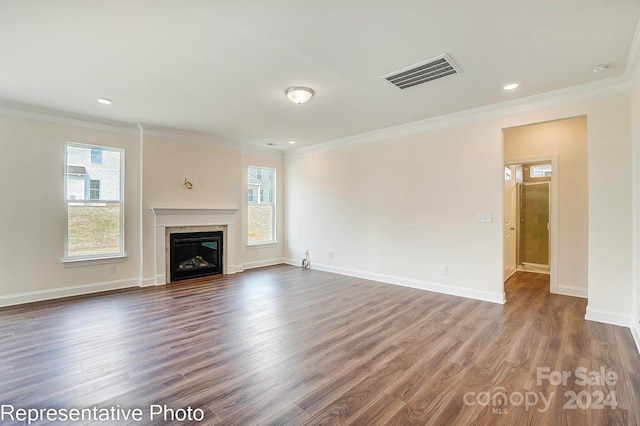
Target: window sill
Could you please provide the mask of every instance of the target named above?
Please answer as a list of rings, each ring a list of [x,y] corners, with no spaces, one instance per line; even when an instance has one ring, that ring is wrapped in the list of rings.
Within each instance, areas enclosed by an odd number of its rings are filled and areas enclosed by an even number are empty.
[[[275,246],[279,244],[277,241],[269,241],[269,242],[249,243],[247,243],[247,247],[250,249],[252,248],[256,248],[268,246]]]
[[[72,268],[88,266],[108,264],[119,263],[125,262],[128,256],[126,254],[120,256],[92,258],[72,259],[66,259],[62,261],[63,267],[66,268]]]

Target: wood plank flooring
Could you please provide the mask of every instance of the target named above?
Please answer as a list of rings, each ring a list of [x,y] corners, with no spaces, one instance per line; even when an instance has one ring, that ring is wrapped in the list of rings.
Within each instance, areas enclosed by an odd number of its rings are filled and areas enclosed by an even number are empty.
[[[164,404],[174,409],[190,407],[205,411],[204,425],[321,425],[330,424],[367,425],[575,425],[640,425],[640,358],[628,329],[584,321],[586,300],[548,294],[548,275],[517,272],[506,285],[508,303],[504,306],[283,265],[182,285],[128,291],[0,309],[0,403],[25,408],[64,408],[103,407],[142,408],[144,422],[118,421],[93,424],[188,424],[148,418],[151,404]],[[588,371],[614,371],[618,382],[578,384],[574,372],[579,366]],[[555,385],[548,380],[537,381],[538,367],[548,367],[550,371],[569,371],[572,375],[565,384]],[[618,407],[589,408],[600,396],[615,395]],[[565,409],[567,391],[580,395],[575,409]],[[529,399],[532,405],[526,408],[519,396]],[[551,400],[546,409],[540,397]]]

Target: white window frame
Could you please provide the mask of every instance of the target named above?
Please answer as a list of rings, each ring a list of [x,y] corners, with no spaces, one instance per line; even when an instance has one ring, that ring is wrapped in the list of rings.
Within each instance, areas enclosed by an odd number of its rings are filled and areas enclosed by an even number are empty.
[[[277,222],[277,206],[276,202],[277,198],[277,192],[276,188],[277,184],[277,170],[272,167],[253,165],[248,165],[247,169],[247,177],[249,172],[250,168],[256,168],[272,172],[271,178],[273,194],[272,210],[272,240],[255,242],[249,241],[249,237],[248,233],[249,225],[248,212],[247,215],[247,219],[245,231],[247,238],[247,246],[251,247],[256,246],[260,246],[276,244],[278,243],[277,238],[277,230],[276,226]],[[258,193],[258,204],[262,204],[260,200],[259,190]],[[244,201],[247,203],[247,213],[248,211],[249,205],[248,201]],[[248,183],[246,189],[248,192]],[[248,200],[247,196],[244,200]]]
[[[125,195],[124,191],[125,181],[125,150],[121,148],[72,142],[65,142],[64,149],[64,201],[65,205],[64,246],[64,252],[63,263],[72,263],[97,260],[110,259],[120,259],[126,257],[124,244],[125,240],[124,208],[125,204]],[[74,147],[86,149],[98,149],[117,152],[120,154],[120,200],[72,200],[68,199],[67,177],[68,165],[68,156],[67,147]],[[120,206],[120,216],[119,221],[120,225],[119,234],[120,241],[119,242],[120,252],[100,254],[93,254],[81,256],[69,256],[68,252],[69,232],[69,204],[78,202],[80,201],[89,204],[101,204],[118,202]]]

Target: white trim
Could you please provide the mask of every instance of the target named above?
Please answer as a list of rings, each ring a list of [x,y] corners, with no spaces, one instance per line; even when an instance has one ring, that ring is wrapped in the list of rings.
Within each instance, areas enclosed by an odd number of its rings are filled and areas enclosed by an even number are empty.
[[[620,326],[628,328],[631,320],[629,316],[627,315],[616,312],[590,308],[587,304],[586,310],[585,319],[591,321]]]
[[[72,141],[65,141],[64,146],[64,172],[63,176],[65,211],[64,234],[64,240],[63,244],[64,250],[62,262],[83,261],[91,261],[99,259],[111,259],[117,257],[126,257],[125,236],[125,183],[126,179],[125,170],[126,165],[125,158],[125,149],[123,148],[101,145],[80,143]],[[116,253],[109,253],[98,255],[92,255],[69,256],[69,204],[75,202],[88,204],[107,203],[119,203],[119,243],[120,251]],[[68,148],[74,148],[92,150],[95,148],[105,151],[109,151],[118,153],[120,162],[119,169],[119,190],[120,200],[87,199],[81,200],[68,200]]]
[[[277,265],[285,263],[285,259],[283,258],[274,258],[276,259],[271,259],[251,262],[245,263],[242,266],[242,270],[246,270],[263,267]]]
[[[55,299],[83,295],[139,286],[139,279],[134,278],[120,280],[66,287],[47,290],[42,290],[16,294],[0,297],[0,307],[16,305]]]
[[[630,329],[638,351],[640,354],[640,325],[637,323],[631,325]]]
[[[139,228],[138,235],[138,240],[139,248],[138,253],[139,257],[138,268],[138,273],[141,278],[141,286],[145,287],[144,270],[144,253],[144,232],[145,228],[144,223],[144,218],[145,214],[143,206],[145,201],[144,196],[144,128],[139,122],[137,126],[139,134],[138,136],[139,142],[139,181],[138,186],[139,190],[138,224]]]
[[[278,159],[284,159],[284,151],[277,150],[254,146],[244,145],[242,149],[244,154],[262,157]]]
[[[156,286],[156,278],[152,277],[148,278],[143,278],[140,283],[140,287],[145,287]]]
[[[236,218],[238,209],[184,208],[152,208],[154,214],[155,240],[155,261],[156,285],[166,284],[167,280],[166,273],[166,237],[165,233],[167,227],[200,226],[226,226],[226,238],[224,250],[226,261],[224,267],[224,274],[233,274],[237,272],[237,265],[235,265],[235,252]]]
[[[588,289],[584,287],[570,286],[559,285],[556,292],[551,293],[562,295],[583,298],[588,299]]]
[[[639,21],[630,47],[625,66],[623,77],[631,81],[632,89],[635,84],[635,78],[640,70],[640,21]]]
[[[0,100],[0,114],[16,118],[37,120],[52,123],[112,132],[129,135],[138,135],[138,130],[135,124],[73,113],[4,100]]]
[[[615,96],[621,94],[628,94],[631,89],[631,81],[622,76],[612,78],[540,94],[462,111],[371,131],[292,150],[285,151],[285,159],[307,156],[323,152],[335,150],[387,139],[410,135],[434,129],[474,122],[480,122],[507,116],[512,116],[529,110],[562,105],[597,97]]]
[[[299,260],[291,258],[284,258],[283,261],[283,263],[293,266],[296,266],[301,267],[302,261],[303,260]]]
[[[229,149],[237,151],[241,151],[243,146],[241,142],[230,139],[223,138],[212,134],[195,132],[191,131],[142,124],[138,124],[142,127],[144,127],[144,133],[145,137],[149,136],[181,141],[198,144],[203,144],[211,146],[215,146]]]
[[[500,304],[505,304],[505,299],[504,293],[496,293],[477,290],[456,286],[447,285],[408,278],[401,277],[355,270],[327,265],[312,263],[310,268],[312,269],[360,278],[368,280],[407,287],[444,294]],[[288,258],[285,263],[295,266],[301,266],[301,261]]]
[[[560,289],[559,278],[559,186],[560,172],[558,155],[552,155],[550,156],[544,156],[528,158],[519,158],[507,161],[504,161],[504,165],[524,164],[543,161],[550,161],[552,165],[552,174],[550,182],[540,182],[543,183],[550,183],[550,207],[551,213],[549,218],[550,256],[549,275],[550,273],[550,292],[554,294],[561,294],[579,297],[587,297],[586,294],[584,296],[580,295],[574,291],[578,287],[564,286],[566,292]],[[504,199],[504,183],[501,186],[502,199]],[[501,142],[504,148],[504,136]],[[501,219],[503,223],[505,219]]]

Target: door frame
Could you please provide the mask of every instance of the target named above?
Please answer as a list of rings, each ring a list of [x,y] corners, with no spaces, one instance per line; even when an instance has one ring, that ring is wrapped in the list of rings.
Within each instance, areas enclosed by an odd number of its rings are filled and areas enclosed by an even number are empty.
[[[550,184],[550,215],[549,219],[550,261],[550,292],[554,294],[561,294],[559,291],[558,272],[559,268],[559,238],[558,227],[559,205],[558,188],[559,176],[558,155],[547,156],[520,158],[504,161],[503,167],[507,166],[539,162],[551,162],[552,168],[552,172]],[[504,270],[504,249],[504,236],[502,237],[503,253],[503,259],[502,270]],[[504,189],[504,184],[502,184],[502,197],[503,203],[505,198]],[[504,292],[504,282],[503,284],[503,294]]]

